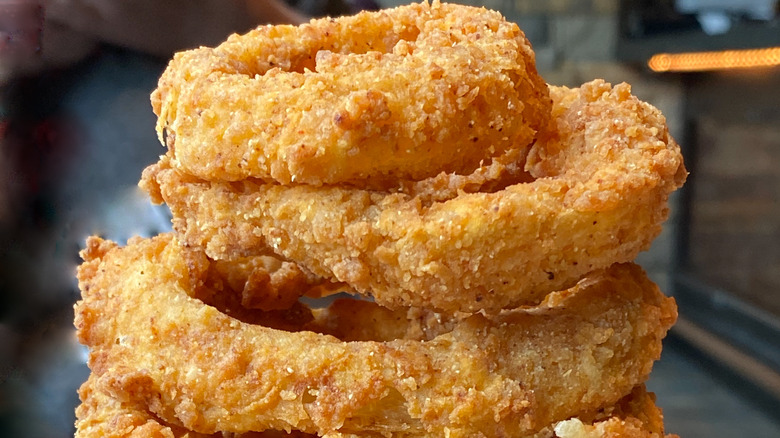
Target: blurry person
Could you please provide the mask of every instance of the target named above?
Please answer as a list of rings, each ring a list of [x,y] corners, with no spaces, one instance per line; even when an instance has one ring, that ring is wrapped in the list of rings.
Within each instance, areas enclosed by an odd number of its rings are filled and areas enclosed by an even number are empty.
[[[1,0],[0,8],[0,37],[5,36],[0,43],[0,82],[24,74],[71,65],[94,52],[100,44],[110,44],[148,54],[168,58],[176,51],[203,45],[215,45],[234,32],[243,32],[258,24],[269,23],[285,23],[298,24],[308,19],[307,15],[279,0],[16,0]]]
[[[259,24],[299,24],[314,16],[334,16],[357,12],[363,9],[379,9],[378,4],[371,0],[290,0],[289,4],[279,0],[0,0],[0,83],[20,74],[70,65],[91,53],[103,42],[149,54],[168,58],[176,51],[203,45],[214,45],[225,39],[230,33],[246,31]]]

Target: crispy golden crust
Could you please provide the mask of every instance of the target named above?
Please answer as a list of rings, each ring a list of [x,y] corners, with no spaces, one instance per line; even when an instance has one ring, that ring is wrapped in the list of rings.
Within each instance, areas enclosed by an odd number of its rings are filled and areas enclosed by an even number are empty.
[[[313,438],[317,436],[293,430],[289,433],[278,431],[250,432],[237,434],[227,433],[202,434],[165,423],[139,404],[121,402],[109,394],[99,383],[99,378],[92,374],[78,391],[82,402],[76,411],[77,418],[75,438],[293,438]],[[663,418],[660,410],[655,404],[654,397],[641,384],[615,405],[553,424],[532,435],[526,435],[530,438],[663,438]],[[346,434],[336,433],[328,434],[328,438],[366,438],[382,436],[369,432],[362,434]],[[415,435],[393,434],[394,438],[410,438]]]
[[[215,259],[229,259],[244,255],[274,252],[331,281],[345,282],[362,294],[371,294],[378,303],[390,307],[417,306],[451,312],[484,310],[493,313],[501,309],[538,303],[548,292],[570,286],[587,273],[616,263],[632,261],[657,236],[668,213],[668,195],[682,185],[687,175],[678,146],[670,136],[661,112],[631,95],[626,83],[615,87],[598,80],[574,89],[552,87],[554,102],[552,126],[532,148],[525,167],[536,180],[501,186],[495,191],[446,194],[438,201],[433,183],[401,194],[339,187],[281,186],[248,180],[228,184],[201,180],[176,170],[167,157],[145,170],[141,184],[156,202],[166,202],[172,210],[174,227],[187,244],[200,247]]]
[[[294,431],[287,433],[279,431],[252,432],[243,434],[224,434],[220,432],[213,434],[203,434],[191,431],[184,428],[166,423],[158,418],[141,405],[133,402],[122,402],[111,396],[99,383],[96,375],[92,374],[79,390],[79,396],[82,402],[76,410],[76,431],[75,438],[316,438],[316,436]]]
[[[176,167],[204,179],[234,181],[249,178],[310,184],[355,183],[377,187],[397,186],[399,179],[419,180],[443,172],[467,173],[508,149],[528,147],[549,118],[550,101],[547,87],[536,71],[534,54],[527,39],[515,24],[507,22],[498,12],[435,1],[346,17],[314,20],[301,26],[262,26],[244,35],[234,35],[217,48],[200,48],[175,55],[152,96],[153,109],[159,117],[157,127],[162,140],[164,130]]]
[[[630,394],[615,404],[551,425],[533,438],[664,438],[663,412],[655,405],[655,395],[646,391],[645,385],[638,385]],[[666,435],[666,438],[680,438],[675,435]]]
[[[241,306],[248,309],[275,310],[289,309],[311,288],[319,284],[321,280],[305,272],[296,264],[282,261],[277,258],[269,256],[242,257],[229,262],[219,262],[213,263],[211,268],[216,271],[213,277],[228,283],[224,287],[241,292]]]
[[[328,327],[334,333],[351,333],[352,329],[340,325],[337,318],[318,313],[298,324],[287,315],[262,314],[287,331],[251,324],[229,316],[193,297],[208,295],[209,262],[177,244],[171,235],[133,242],[124,249],[96,238],[89,239],[78,274],[83,299],[76,305],[76,324],[80,341],[91,348],[89,365],[105,392],[125,406],[140,406],[165,422],[201,433],[296,429],[309,433],[384,434],[471,436],[526,436],[557,422],[613,404],[644,380],[661,351],[661,340],[677,316],[673,300],[663,296],[635,265],[618,265],[588,277],[573,289],[552,295],[537,309],[507,311],[491,317],[477,314],[450,322],[452,327],[438,327],[434,318],[395,320],[402,338],[386,341],[346,341],[298,328]],[[366,331],[358,336],[373,337]]]

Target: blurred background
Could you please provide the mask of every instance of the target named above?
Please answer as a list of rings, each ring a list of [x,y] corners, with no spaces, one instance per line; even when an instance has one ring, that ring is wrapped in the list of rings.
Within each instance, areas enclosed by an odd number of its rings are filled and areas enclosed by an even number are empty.
[[[539,70],[550,84],[575,86],[599,76],[613,83],[630,82],[636,95],[660,108],[682,147],[691,175],[684,189],[672,198],[672,213],[663,234],[639,260],[664,291],[678,299],[681,319],[670,335],[649,383],[666,415],[667,431],[684,437],[780,437],[780,103],[780,7],[777,0],[474,0],[463,2],[499,10],[525,30],[536,51]],[[166,0],[0,0],[0,289],[0,437],[72,437],[77,387],[87,378],[86,353],[74,337],[72,305],[79,298],[74,273],[85,237],[93,233],[122,242],[134,235],[152,235],[171,228],[166,207],[153,207],[135,186],[143,168],[165,152],[156,139],[149,95],[172,52],[190,47],[217,44],[229,35],[266,22],[298,22],[312,16],[336,15],[409,2],[298,1],[286,4],[263,0]]]

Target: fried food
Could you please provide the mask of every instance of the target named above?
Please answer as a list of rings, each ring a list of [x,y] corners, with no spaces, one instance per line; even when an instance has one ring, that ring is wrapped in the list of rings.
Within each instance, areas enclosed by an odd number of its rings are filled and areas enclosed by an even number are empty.
[[[687,175],[679,147],[670,136],[663,115],[656,109],[632,96],[628,84],[613,87],[598,79],[577,89],[550,87],[554,103],[550,128],[542,133],[530,151],[525,167],[533,180],[527,183],[523,172],[507,171],[508,162],[498,166],[497,177],[486,171],[464,178],[481,186],[513,174],[492,190],[471,192],[459,189],[468,185],[451,174],[437,185],[434,177],[405,191],[376,191],[341,186],[283,185],[262,183],[251,179],[230,183],[203,180],[178,170],[169,156],[145,170],[141,184],[156,202],[166,202],[172,211],[174,228],[186,244],[203,248],[214,259],[229,259],[252,254],[275,254],[299,264],[316,275],[351,286],[357,292],[372,296],[379,304],[393,308],[411,306],[431,308],[447,312],[483,310],[494,314],[502,309],[539,303],[548,292],[571,286],[589,272],[632,260],[656,238],[668,213],[668,195],[682,185]],[[434,194],[438,186],[443,187],[441,197]]]
[[[79,396],[82,402],[76,410],[77,417],[75,438],[316,438],[316,436],[293,431],[289,434],[281,431],[252,432],[238,435],[227,435],[222,433],[208,434],[197,433],[178,426],[165,423],[144,407],[134,402],[121,402],[112,396],[101,387],[96,376],[92,373],[79,390]]]
[[[322,435],[331,434],[471,437],[528,436],[558,422],[614,404],[644,380],[661,351],[661,340],[677,316],[673,299],[664,297],[637,266],[624,263],[593,274],[571,289],[550,294],[538,308],[509,310],[496,315],[438,315],[426,309],[410,310],[406,318],[372,303],[362,304],[361,317],[394,325],[395,336],[378,323],[375,335],[368,328],[351,336],[353,329],[341,324],[338,305],[322,311],[229,311],[241,293],[227,281],[218,281],[220,273],[204,254],[180,245],[171,234],[148,239],[136,239],[123,248],[94,237],[88,241],[78,273],[82,299],[75,308],[79,341],[91,348],[89,364],[97,383],[119,406],[140,409],[167,424],[203,434],[291,429]],[[317,331],[364,339],[349,342]],[[379,342],[371,338],[403,336]]]
[[[655,395],[647,391],[643,384],[633,389],[632,393],[622,399],[613,406],[601,409],[593,413],[587,414],[557,423],[549,428],[555,434],[545,435],[550,438],[592,438],[609,437],[632,438],[659,438],[664,437],[663,413],[655,404]],[[665,438],[679,438],[678,436],[669,434]]]
[[[187,173],[213,181],[237,181],[254,178],[282,183],[329,184],[343,183],[382,188],[398,187],[399,180],[419,180],[442,173],[468,173],[511,148],[527,149],[550,117],[550,101],[546,85],[536,70],[534,54],[529,43],[515,23],[508,22],[496,11],[433,1],[347,17],[318,19],[300,26],[262,26],[244,35],[233,35],[217,48],[201,48],[177,54],[166,69],[152,97],[158,132],[170,148],[173,164]]]
[[[227,286],[214,288],[219,290],[224,288],[241,291],[240,306],[249,309],[274,310],[282,310],[291,308],[297,303],[299,298],[312,288],[320,285],[322,280],[302,270],[297,264],[286,262],[270,256],[256,256],[239,258],[230,262],[216,262],[211,267],[218,273],[217,277],[227,282]]]
[[[78,391],[82,402],[77,409],[76,438],[279,438],[313,438],[317,436],[296,431],[288,433],[281,431],[252,432],[237,434],[203,434],[165,423],[144,407],[136,403],[124,403],[111,396],[100,384],[98,379],[93,373]],[[663,419],[661,411],[655,406],[654,397],[641,385],[613,406],[551,425],[527,438],[606,438],[610,437],[633,438],[663,438]],[[357,435],[334,433],[327,438],[362,438],[380,437],[381,435],[369,433]],[[396,435],[396,438],[404,438],[404,435]]]
[[[643,385],[661,351],[661,341],[678,316],[674,299],[665,297],[632,260],[656,238],[668,214],[667,199],[688,177],[680,151],[658,110],[632,96],[629,87],[596,80],[574,89],[546,85],[537,72],[530,44],[520,29],[494,11],[433,1],[352,16],[314,20],[301,26],[263,26],[213,47],[177,53],[151,96],[159,137],[169,151],[144,171],[140,184],[155,202],[169,204],[175,233],[133,239],[124,247],[97,237],[89,238],[77,276],[82,296],[74,308],[78,340],[89,348],[90,377],[81,388],[76,437],[257,438],[493,438],[663,438],[663,415]],[[340,291],[354,295],[348,298],[327,297]]]

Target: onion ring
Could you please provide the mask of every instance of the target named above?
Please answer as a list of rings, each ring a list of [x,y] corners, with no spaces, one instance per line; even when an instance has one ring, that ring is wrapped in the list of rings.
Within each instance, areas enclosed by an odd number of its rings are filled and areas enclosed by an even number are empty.
[[[141,184],[155,202],[166,202],[172,211],[174,228],[188,245],[204,248],[209,257],[223,260],[251,254],[278,254],[329,280],[347,283],[359,293],[372,295],[377,302],[388,307],[419,306],[450,312],[484,310],[494,314],[502,309],[538,303],[548,292],[568,287],[593,270],[632,260],[660,233],[662,223],[668,216],[667,196],[682,185],[687,176],[679,146],[672,140],[661,112],[631,95],[627,83],[613,87],[598,79],[577,89],[552,87],[553,119],[529,152],[526,168],[535,180],[526,183],[521,174],[514,184],[505,182],[496,191],[463,193],[440,202],[435,197],[337,186],[316,187],[309,185],[282,186],[249,180],[230,183],[205,181],[174,169],[167,156],[145,170]]]
[[[314,438],[318,436],[293,430],[289,433],[278,431],[252,432],[227,435],[221,433],[203,434],[165,423],[142,406],[118,401],[99,385],[98,379],[93,373],[78,391],[82,402],[76,411],[76,438],[130,438],[134,437],[187,438]],[[593,438],[626,437],[663,438],[663,418],[660,410],[655,404],[652,394],[647,392],[642,384],[615,405],[601,409],[596,413],[573,418],[551,425],[529,438],[550,438],[554,436],[562,438]],[[383,435],[368,434],[352,435],[336,433],[328,434],[326,438],[378,438]]]
[[[244,434],[226,435],[221,433],[209,434],[201,434],[178,426],[165,423],[142,406],[135,403],[124,403],[111,396],[99,383],[95,375],[91,374],[88,379],[79,389],[79,396],[82,402],[76,409],[76,429],[75,438],[316,438],[316,436],[295,431],[288,433],[280,431],[249,432]]]
[[[527,148],[549,118],[550,102],[546,85],[536,71],[534,54],[527,39],[516,24],[507,22],[498,12],[435,1],[346,17],[314,20],[301,26],[262,26],[244,35],[234,35],[217,48],[201,48],[176,54],[151,97],[161,142],[164,134],[176,166],[203,179],[231,181],[256,178],[284,183],[328,184],[345,183],[385,188],[397,185],[398,180],[418,180],[444,172],[469,173],[481,164],[511,148]]]
[[[124,249],[98,238],[89,238],[78,273],[82,299],[76,306],[76,325],[80,342],[91,348],[89,365],[100,387],[121,404],[142,407],[164,422],[200,433],[233,432],[294,429],[322,435],[330,433],[473,436],[479,433],[487,437],[530,435],[551,424],[616,403],[646,378],[661,351],[661,341],[676,317],[675,300],[663,296],[636,265],[620,265],[595,273],[570,290],[550,294],[539,308],[514,310],[491,316],[480,314],[454,318],[451,329],[427,331],[435,337],[425,341],[402,338],[389,341],[346,341],[309,331],[295,331],[295,320],[280,318],[274,324],[287,329],[275,329],[242,321],[217,310],[193,296],[207,296],[211,262],[202,254],[182,247],[171,234],[148,239],[135,239]],[[335,319],[322,313],[300,326],[312,329],[325,320],[331,328]],[[424,322],[436,329],[435,317]],[[413,331],[425,339],[425,330]],[[388,311],[374,305],[378,312]]]
[[[229,284],[225,285],[213,285],[211,289],[220,290],[224,288],[235,289],[240,287],[241,293],[240,305],[245,308],[265,310],[267,311],[289,309],[309,290],[320,285],[323,281],[305,272],[296,264],[282,261],[274,257],[267,256],[243,257],[230,262],[217,262],[212,264],[212,268],[218,273],[211,277],[218,277]]]

